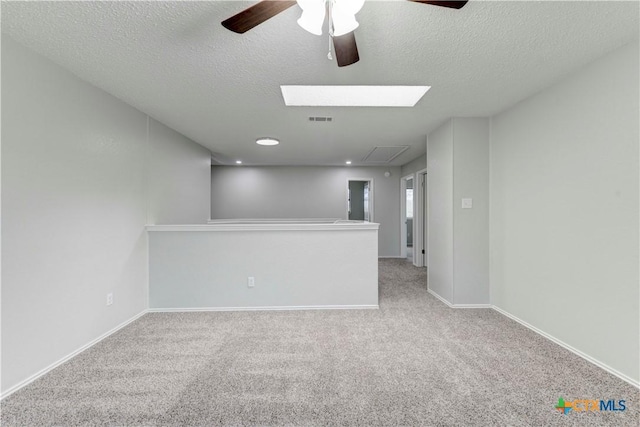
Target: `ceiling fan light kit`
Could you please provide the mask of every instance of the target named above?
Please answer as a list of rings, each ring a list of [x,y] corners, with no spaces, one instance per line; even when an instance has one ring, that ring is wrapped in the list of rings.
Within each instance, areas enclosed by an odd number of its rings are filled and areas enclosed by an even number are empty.
[[[332,35],[337,37],[342,36],[351,32],[358,28],[359,24],[355,19],[355,15],[362,9],[365,0],[326,0],[331,3],[329,9],[331,13],[330,20],[330,28],[332,28]]]
[[[328,11],[329,21],[329,31],[334,47],[338,66],[343,67],[359,62],[359,57],[354,32],[359,25],[354,16],[363,8],[365,0],[263,0],[223,21],[222,25],[231,31],[241,34],[264,22],[296,4],[302,9],[302,14],[297,21],[300,27],[315,35],[322,35],[322,29]],[[462,8],[468,0],[457,1],[447,0],[408,0],[413,2],[456,9]],[[331,52],[327,58],[332,59]]]
[[[347,14],[342,15],[335,12],[335,8],[332,13],[331,20],[331,27],[333,28],[332,35],[338,37],[347,34],[351,32],[358,28],[359,24],[355,19],[355,15]]]
[[[303,12],[301,16],[297,21],[300,26],[307,31],[315,35],[322,35],[322,28],[328,11],[330,34],[333,36],[342,36],[355,30],[359,25],[355,18],[355,14],[359,12],[363,5],[365,0],[296,0]]]
[[[298,0],[298,5],[301,7],[302,11],[301,17],[297,21],[298,25],[308,32],[315,35],[322,35],[322,27],[324,23],[326,12],[324,1],[310,0]]]

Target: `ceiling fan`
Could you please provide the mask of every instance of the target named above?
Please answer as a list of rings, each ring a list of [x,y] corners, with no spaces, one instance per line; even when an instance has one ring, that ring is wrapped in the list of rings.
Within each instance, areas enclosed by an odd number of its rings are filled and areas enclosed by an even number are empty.
[[[354,32],[358,26],[355,15],[362,7],[365,0],[262,0],[254,5],[223,21],[222,26],[236,33],[244,33],[298,3],[303,11],[298,24],[306,30],[317,35],[321,35],[325,16],[329,16],[329,32],[332,39],[338,67],[347,66],[359,61],[359,57]],[[461,8],[469,1],[425,0],[408,0],[414,2],[457,9]],[[328,57],[331,59],[331,52]]]

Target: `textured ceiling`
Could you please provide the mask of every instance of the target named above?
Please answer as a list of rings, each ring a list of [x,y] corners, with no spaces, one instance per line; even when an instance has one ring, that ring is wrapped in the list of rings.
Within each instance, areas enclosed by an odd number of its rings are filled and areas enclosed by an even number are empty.
[[[581,1],[505,2],[472,0],[460,11],[403,1],[367,1],[357,17],[361,25],[356,32],[361,61],[344,69],[327,60],[328,36],[311,36],[295,24],[301,10],[294,6],[242,36],[225,30],[219,23],[254,2],[189,2],[2,2],[2,28],[3,32],[94,84],[232,161],[242,159],[244,164],[337,165],[350,158],[356,165],[375,146],[410,145],[392,164],[401,165],[424,153],[426,135],[450,116],[490,116],[536,92],[612,50],[638,37],[639,23],[638,3]],[[431,89],[415,108],[337,108],[285,107],[279,89],[279,84],[430,85]],[[260,136],[275,136],[283,142],[277,147],[259,147],[253,142]],[[332,116],[332,122],[310,122],[308,116]]]

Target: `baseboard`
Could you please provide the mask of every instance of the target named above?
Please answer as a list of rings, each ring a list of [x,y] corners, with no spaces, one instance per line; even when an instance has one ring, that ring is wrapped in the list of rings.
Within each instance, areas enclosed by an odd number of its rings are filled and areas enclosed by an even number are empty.
[[[147,310],[146,309],[138,314],[120,324],[102,335],[81,347],[31,376],[10,388],[0,395],[0,400],[4,399],[32,382],[86,350],[109,336],[146,314]]]
[[[408,259],[407,257],[397,256],[379,256],[378,259],[403,259],[407,258]]]
[[[490,308],[507,317],[519,323],[538,334],[573,353],[635,387],[640,389],[640,382],[633,379],[611,367],[600,361],[590,356],[549,334],[522,320],[508,312],[494,305],[488,304],[453,304],[432,290],[427,288],[429,293],[451,308]]]
[[[280,311],[303,310],[350,309],[378,309],[379,305],[332,305],[330,306],[304,306],[260,307],[214,307],[192,308],[159,308],[144,310],[95,339],[45,368],[10,388],[0,395],[0,400],[2,400],[74,357],[126,326],[149,312],[171,312],[234,311]],[[462,304],[454,305],[430,289],[427,289],[429,293],[451,308],[491,308],[501,314],[517,322],[538,334],[624,381],[633,386],[640,389],[640,382],[633,379],[600,361],[567,344],[551,335],[522,320],[508,312],[494,305],[484,304]]]
[[[637,388],[640,388],[640,382],[633,379],[611,367],[573,347],[557,338],[541,330],[508,312],[494,305],[491,307],[499,313],[517,322],[538,334],[560,346],[613,375],[619,378]]]
[[[429,288],[426,290],[432,295],[445,304],[451,308],[453,308],[453,304],[448,301],[444,298]]]
[[[489,304],[453,304],[452,306],[453,308],[470,309],[491,309],[493,305]]]
[[[219,312],[242,311],[289,311],[312,310],[346,310],[369,309],[379,309],[379,305],[327,305],[325,306],[275,306],[241,307],[206,307],[184,308],[151,308],[147,311],[151,313],[178,312]]]
[[[453,304],[448,301],[444,298],[435,292],[428,288],[427,291],[432,295],[451,308],[459,308],[463,309],[470,308],[475,308],[473,309],[481,308],[485,309],[488,308],[492,308],[492,304]]]

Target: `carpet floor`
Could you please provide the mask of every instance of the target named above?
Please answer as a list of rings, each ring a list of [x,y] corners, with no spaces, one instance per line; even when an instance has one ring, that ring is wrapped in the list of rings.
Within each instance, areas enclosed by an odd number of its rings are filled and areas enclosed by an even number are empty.
[[[213,425],[306,426],[326,425],[355,426],[431,425],[436,426],[539,426],[640,425],[638,390],[491,309],[450,309],[426,292],[426,272],[402,259],[379,261],[380,310],[159,313],[148,314],[2,401],[2,426],[209,426]],[[565,399],[625,399],[627,410],[622,412],[560,412],[554,408],[561,396]]]

